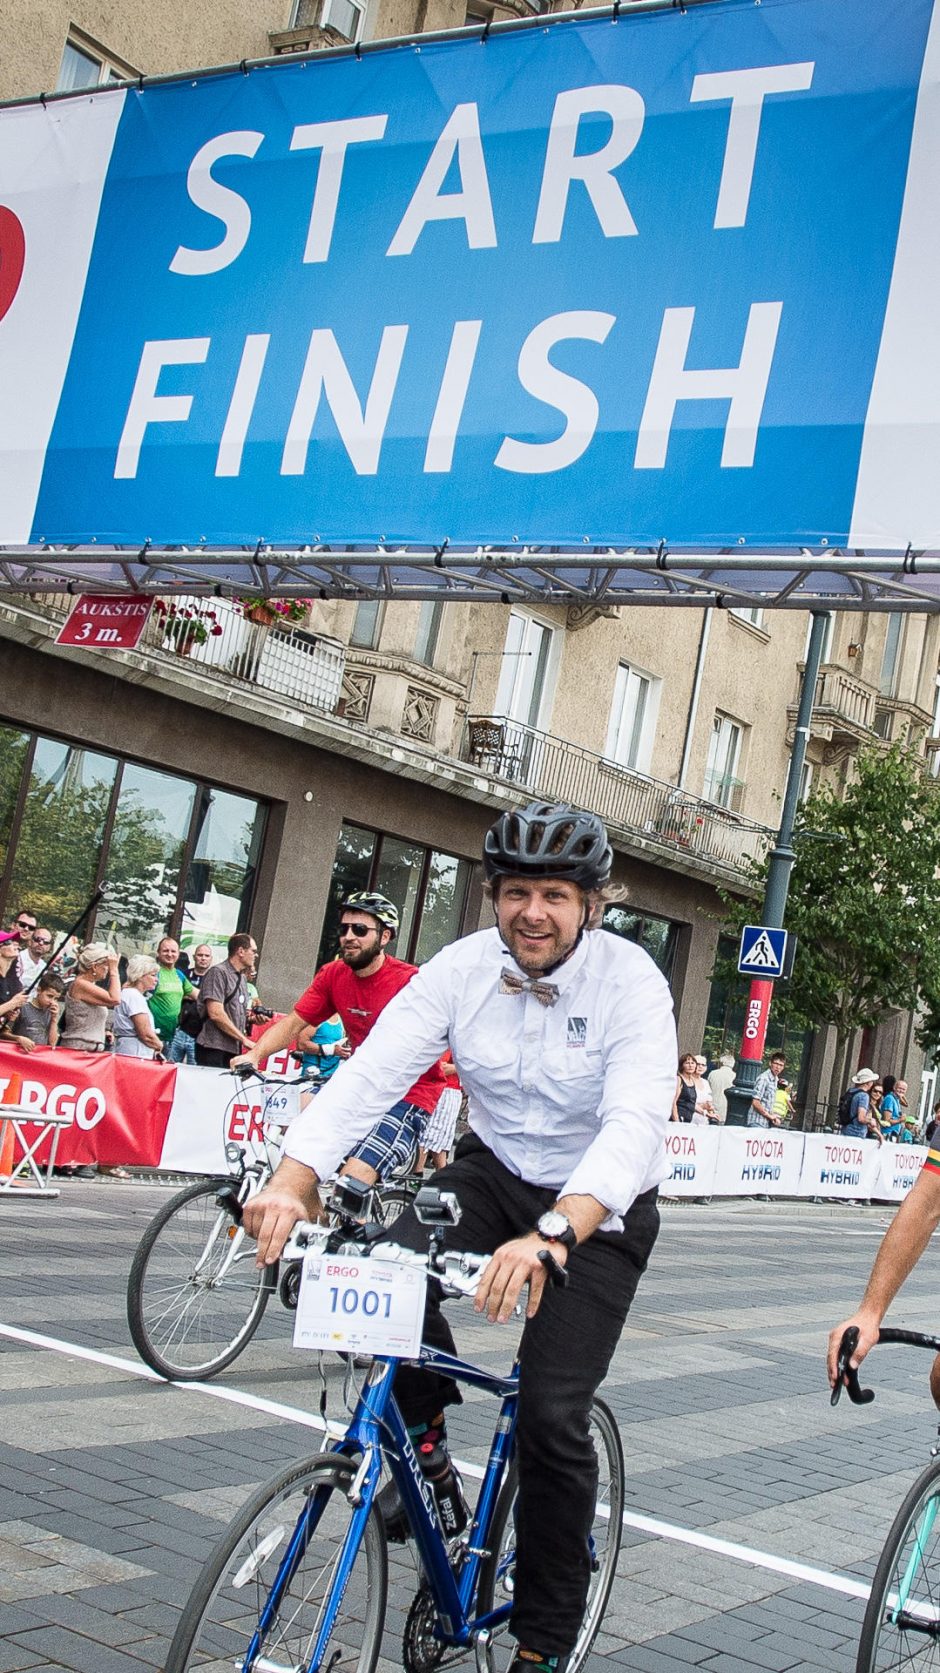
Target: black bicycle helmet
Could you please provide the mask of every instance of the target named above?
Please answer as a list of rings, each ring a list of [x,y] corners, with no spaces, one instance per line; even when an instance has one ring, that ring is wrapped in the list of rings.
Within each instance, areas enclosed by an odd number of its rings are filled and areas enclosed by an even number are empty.
[[[536,801],[523,808],[504,811],[484,839],[483,866],[488,881],[509,875],[536,878],[550,877],[573,882],[585,890],[601,890],[609,880],[613,858],[605,827],[597,814],[578,809],[571,804]]]
[[[372,916],[384,927],[397,934],[400,922],[398,909],[388,898],[378,892],[357,891],[348,895],[342,903],[341,910],[363,911]]]

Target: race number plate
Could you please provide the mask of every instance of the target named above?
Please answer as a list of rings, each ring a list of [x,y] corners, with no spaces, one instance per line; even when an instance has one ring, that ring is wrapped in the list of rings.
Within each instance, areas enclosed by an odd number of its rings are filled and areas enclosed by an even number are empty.
[[[305,1256],[294,1329],[294,1347],[310,1350],[336,1350],[375,1355],[415,1357],[420,1349],[427,1275],[423,1268],[396,1261],[311,1253]]]
[[[301,1111],[301,1094],[304,1089],[302,1082],[294,1081],[265,1087],[263,1098],[263,1121],[282,1127],[287,1127]]]

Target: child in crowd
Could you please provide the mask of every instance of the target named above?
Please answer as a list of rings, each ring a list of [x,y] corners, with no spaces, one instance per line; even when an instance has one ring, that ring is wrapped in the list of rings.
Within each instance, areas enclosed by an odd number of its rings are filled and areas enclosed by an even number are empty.
[[[777,1084],[777,1089],[774,1095],[773,1106],[773,1111],[780,1125],[787,1125],[793,1112],[792,1096],[789,1081],[784,1078],[779,1078]]]
[[[56,972],[49,970],[41,975],[34,993],[22,1006],[13,1026],[12,1039],[23,1051],[31,1052],[38,1047],[54,1048],[58,1044],[59,1016],[65,993],[65,984]]]

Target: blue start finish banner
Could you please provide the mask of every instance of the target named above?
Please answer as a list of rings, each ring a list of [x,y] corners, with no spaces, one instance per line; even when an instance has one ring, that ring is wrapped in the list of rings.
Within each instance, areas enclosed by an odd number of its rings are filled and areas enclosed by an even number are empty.
[[[437,39],[116,90],[0,111],[0,542],[535,542],[797,547],[852,544],[888,551],[940,546],[940,230],[935,160],[940,151],[940,29],[928,0],[715,0],[684,10],[575,16],[473,39]]]

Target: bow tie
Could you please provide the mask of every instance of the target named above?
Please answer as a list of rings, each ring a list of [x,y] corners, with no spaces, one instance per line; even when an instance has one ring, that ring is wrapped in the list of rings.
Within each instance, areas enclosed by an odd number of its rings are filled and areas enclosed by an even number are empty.
[[[559,995],[559,990],[556,984],[531,978],[527,979],[508,971],[502,971],[500,975],[499,988],[500,993],[516,995],[530,993],[534,995],[541,1006],[550,1007],[556,1003]]]

